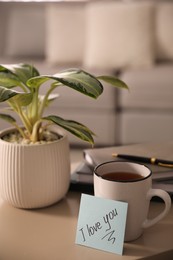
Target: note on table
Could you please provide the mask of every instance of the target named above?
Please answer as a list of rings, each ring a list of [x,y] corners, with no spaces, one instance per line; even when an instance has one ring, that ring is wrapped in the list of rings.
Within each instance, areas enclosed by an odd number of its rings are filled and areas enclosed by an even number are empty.
[[[77,229],[76,236],[76,244],[78,244],[118,254],[122,255],[123,249],[125,230],[128,204],[124,202],[100,198],[86,194],[82,194],[81,198]]]

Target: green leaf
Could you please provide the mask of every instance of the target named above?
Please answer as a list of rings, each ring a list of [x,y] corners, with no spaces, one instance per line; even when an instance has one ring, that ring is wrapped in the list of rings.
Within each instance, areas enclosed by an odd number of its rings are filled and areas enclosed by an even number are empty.
[[[17,86],[21,85],[20,84],[20,81],[18,80],[17,79],[13,74],[2,72],[0,72],[0,85],[5,87],[10,88]]]
[[[27,80],[33,77],[38,76],[39,76],[39,72],[38,71],[34,66],[27,64],[20,63],[20,64],[1,65],[0,66],[0,72],[3,72],[10,73],[16,76],[19,82],[26,84]]]
[[[50,80],[51,76],[36,76],[38,77],[34,77],[30,79],[26,82],[26,85],[30,88],[37,88],[44,83],[49,80]]]
[[[53,93],[51,94],[50,94],[46,102],[46,106],[48,106],[48,105],[59,97],[59,94],[57,93]],[[44,99],[45,95],[39,95],[39,99],[41,103]]]
[[[101,76],[97,77],[99,80],[102,80],[116,87],[121,88],[129,89],[129,88],[126,84],[126,83],[119,79],[112,76]]]
[[[12,89],[10,89],[0,86],[0,102],[4,102],[5,101],[10,100],[10,103],[11,102],[18,105],[19,106],[25,106],[29,105],[32,101],[33,95],[32,93],[21,93]]]
[[[92,145],[94,144],[94,140],[92,136],[94,133],[88,128],[82,124],[79,123],[75,121],[70,120],[66,120],[60,117],[52,115],[42,118],[48,120],[49,120],[65,129],[77,137],[83,140],[84,141],[91,143]]]
[[[49,95],[48,100],[49,102],[53,101],[59,97],[60,95],[57,93],[53,93]]]
[[[44,82],[48,80],[51,79],[55,81],[54,86],[59,86],[59,83],[61,83],[86,95],[95,98],[102,94],[103,90],[103,86],[102,85],[97,78],[90,74],[82,70],[74,69],[69,69],[71,70],[67,70],[60,73],[55,74],[52,76],[49,75],[41,76],[36,77],[27,81],[27,85],[30,86],[36,85],[40,85],[40,83],[43,79],[43,83]]]
[[[0,86],[0,102],[4,102],[4,101],[8,100],[18,94],[20,92],[18,92],[14,90],[10,89]]]
[[[0,114],[0,118],[10,123],[15,123],[16,121],[12,116],[5,114]]]
[[[21,93],[17,94],[16,96],[14,96],[12,100],[14,101],[12,102],[19,104],[17,105],[21,107],[23,106],[27,106],[31,103],[33,98],[33,94],[31,93]]]

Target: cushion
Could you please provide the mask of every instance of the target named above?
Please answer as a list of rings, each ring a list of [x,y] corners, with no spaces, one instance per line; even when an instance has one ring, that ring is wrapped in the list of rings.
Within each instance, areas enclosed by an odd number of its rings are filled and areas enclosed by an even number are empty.
[[[121,144],[132,144],[146,142],[154,143],[155,142],[163,142],[172,140],[173,125],[172,118],[172,114],[166,113],[160,113],[160,111],[139,111],[139,113],[136,109],[135,111],[126,111],[121,114],[121,119],[119,124],[121,125],[120,140],[119,140]]]
[[[7,26],[7,35],[6,48],[5,52],[7,56],[43,56],[44,54],[45,27],[44,26],[44,11],[41,6],[37,6],[37,4],[24,4],[26,5],[19,4],[10,9],[9,19]]]
[[[160,59],[165,59],[172,60],[173,58],[173,3],[168,3],[170,2],[165,3],[161,2],[162,3],[158,3],[156,10],[156,33],[157,53],[157,58]]]
[[[85,9],[83,4],[77,3],[69,4],[71,3],[65,4],[61,4],[53,3],[47,5],[46,10],[46,30],[47,34],[46,41],[46,57],[48,62],[53,63],[77,63],[82,61],[83,56],[83,52],[85,40]]]
[[[153,12],[153,5],[149,3],[139,3],[137,2],[127,3],[109,2],[109,4],[104,2],[89,4],[87,10],[87,18],[86,31],[87,29],[86,43],[85,64],[90,67],[113,68],[135,67],[152,65],[154,61],[154,52],[153,43],[154,39],[153,32],[154,21]]]
[[[125,81],[129,85],[130,91],[119,91],[119,105],[121,109],[132,109],[136,110],[141,109],[141,110],[145,109],[150,110],[148,109],[153,109],[160,112],[165,110],[172,111],[173,107],[172,96],[173,98],[173,65],[165,63],[166,64],[160,64],[151,68],[130,70],[123,71],[121,75],[121,79]]]

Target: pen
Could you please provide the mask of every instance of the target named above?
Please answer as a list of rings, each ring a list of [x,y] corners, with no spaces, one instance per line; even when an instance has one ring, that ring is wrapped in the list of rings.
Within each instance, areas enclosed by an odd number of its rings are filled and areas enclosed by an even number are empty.
[[[132,160],[130,161],[135,161],[143,163],[147,163],[154,164],[160,166],[166,167],[173,168],[173,161],[170,161],[156,158],[152,157],[146,157],[131,155],[123,154],[119,154],[113,153],[112,156],[114,157],[118,157],[123,159]]]

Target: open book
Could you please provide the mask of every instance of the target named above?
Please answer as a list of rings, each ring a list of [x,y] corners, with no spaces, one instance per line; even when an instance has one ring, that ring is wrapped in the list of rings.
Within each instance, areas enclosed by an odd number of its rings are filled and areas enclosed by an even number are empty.
[[[113,157],[112,155],[113,153],[133,155],[141,156],[146,157],[153,157],[173,161],[173,142],[165,142],[161,143],[150,143],[131,145],[123,146],[88,149],[83,150],[84,157],[84,161],[80,164],[76,170],[72,175],[72,183],[85,184],[91,187],[93,184],[93,170],[95,166],[106,161],[117,160],[119,161],[123,159]],[[173,194],[173,168],[164,167],[150,164],[145,164],[150,168],[152,172],[153,186],[155,188],[159,188],[163,189],[167,191],[171,194]]]

